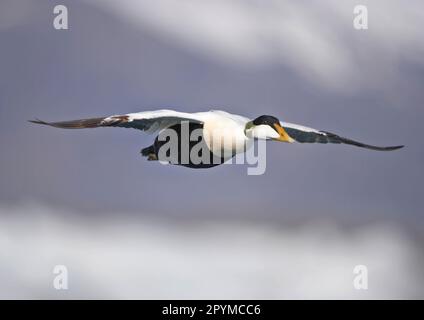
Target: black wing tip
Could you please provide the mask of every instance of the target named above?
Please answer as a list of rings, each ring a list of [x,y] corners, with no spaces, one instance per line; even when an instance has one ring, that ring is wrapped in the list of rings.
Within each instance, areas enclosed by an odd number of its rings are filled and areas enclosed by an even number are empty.
[[[404,145],[392,146],[382,147],[378,146],[370,145],[360,143],[342,142],[344,143],[353,145],[363,148],[376,151],[392,151],[400,149],[404,147]]]
[[[350,139],[342,137],[333,133],[325,131],[320,131],[323,133],[331,140],[328,142],[338,143],[342,143],[359,147],[371,150],[380,151],[392,151],[404,148],[404,145],[391,146],[383,147],[372,145],[367,144]]]
[[[384,147],[383,146],[382,151],[392,151],[404,148],[406,146],[402,145],[397,145],[399,146],[394,146]]]
[[[35,120],[27,120],[28,122],[36,124],[48,125],[50,124],[37,118],[33,119]]]
[[[101,126],[105,126],[101,123],[105,118],[103,117],[101,118],[96,118],[84,119],[67,121],[55,122],[48,122],[40,120],[41,119],[27,120],[31,123],[51,126],[53,127],[65,129],[76,129],[91,128],[95,128]],[[113,123],[112,124],[108,124],[108,125],[112,125]]]

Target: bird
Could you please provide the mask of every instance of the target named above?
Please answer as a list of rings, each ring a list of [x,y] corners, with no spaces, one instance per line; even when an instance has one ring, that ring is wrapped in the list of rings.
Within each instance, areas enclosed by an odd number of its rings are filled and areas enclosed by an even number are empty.
[[[219,110],[190,113],[165,109],[161,110],[149,111],[67,121],[53,122],[48,122],[37,119],[28,121],[37,124],[66,129],[83,129],[88,128],[111,127],[131,128],[140,130],[150,134],[159,132],[151,146],[141,149],[140,153],[150,161],[160,161],[197,169],[214,167],[224,163],[238,154],[244,153],[252,148],[255,140],[275,141],[290,143],[322,143],[344,144],[379,151],[392,151],[405,147],[402,145],[382,147],[363,143],[326,131],[318,130],[301,125],[281,121],[276,117],[268,115],[262,115],[253,119]],[[174,132],[175,149],[166,148],[166,152],[160,152],[171,140],[172,135],[162,136],[167,132]],[[193,154],[197,155],[197,159],[191,159]],[[175,154],[172,150],[178,150]],[[195,138],[191,139],[194,133]]]

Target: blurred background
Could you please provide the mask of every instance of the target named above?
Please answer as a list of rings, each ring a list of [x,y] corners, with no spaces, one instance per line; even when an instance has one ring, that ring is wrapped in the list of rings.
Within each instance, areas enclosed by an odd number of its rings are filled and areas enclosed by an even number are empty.
[[[424,92],[424,10],[422,1],[379,0],[367,1],[200,0],[118,1],[106,0],[40,1],[20,0],[0,0],[0,298],[48,298],[237,299],[334,298],[347,299],[424,298],[423,142],[422,131]],[[375,152],[343,145],[267,144],[267,171],[261,176],[247,176],[245,165],[225,165],[202,171],[147,162],[138,152],[155,138],[134,130],[108,129],[66,131],[32,125],[25,121],[37,117],[49,121],[73,119],[158,109],[161,107],[190,112],[220,109],[250,117],[266,114],[376,145],[407,145],[397,152]],[[368,6],[368,30],[353,29],[353,7],[359,3]],[[53,8],[60,3],[68,8],[69,30],[53,29]],[[53,289],[54,265],[65,265],[68,269],[68,290]],[[356,264],[368,267],[368,290],[356,290],[352,283]]]

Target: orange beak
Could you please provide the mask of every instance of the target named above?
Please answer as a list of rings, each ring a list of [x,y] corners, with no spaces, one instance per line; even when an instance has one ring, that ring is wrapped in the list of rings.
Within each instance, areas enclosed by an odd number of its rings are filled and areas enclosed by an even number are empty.
[[[274,124],[275,129],[276,129],[280,136],[280,137],[273,140],[284,142],[288,142],[290,143],[294,141],[294,139],[290,137],[282,126],[278,124]]]

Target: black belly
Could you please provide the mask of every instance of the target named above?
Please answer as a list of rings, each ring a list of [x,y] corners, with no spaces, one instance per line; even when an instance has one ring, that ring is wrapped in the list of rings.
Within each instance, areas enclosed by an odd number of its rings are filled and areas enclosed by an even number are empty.
[[[197,129],[201,129],[203,132],[203,125],[195,123],[188,123],[188,129],[189,135],[187,138],[187,132],[185,137],[182,136],[182,128],[180,123],[167,128],[174,130],[178,139],[176,148],[178,152],[171,152],[169,145],[161,152],[159,151],[161,147],[168,143],[171,138],[163,136],[160,142],[159,136],[155,138],[154,144],[150,147],[150,151],[154,153],[159,161],[169,161],[170,164],[179,165],[191,168],[210,168],[221,164],[228,160],[222,157],[218,157],[209,150],[204,140],[203,134],[198,136],[197,140],[191,141],[190,137],[192,132]],[[193,159],[190,155],[194,146],[197,148],[192,152],[199,156]],[[188,143],[189,147],[182,148],[182,143],[186,144]],[[160,157],[165,154],[165,159]],[[186,126],[187,124],[182,124]],[[206,152],[206,154],[202,153]]]

